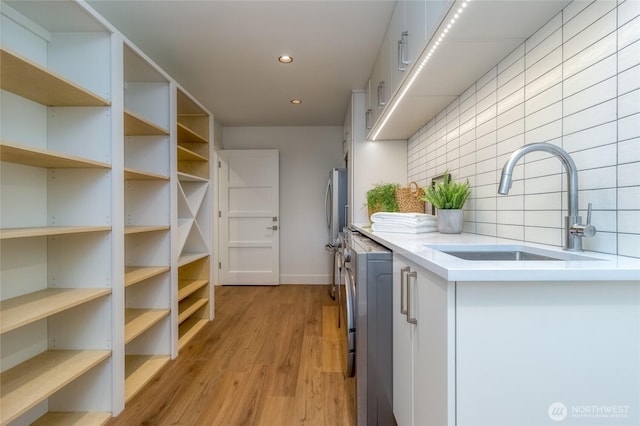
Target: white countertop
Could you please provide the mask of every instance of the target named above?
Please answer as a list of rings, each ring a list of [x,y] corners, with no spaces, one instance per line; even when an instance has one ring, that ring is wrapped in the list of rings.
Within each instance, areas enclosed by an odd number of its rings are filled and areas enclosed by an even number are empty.
[[[631,281],[640,284],[640,259],[586,251],[575,253],[595,260],[545,261],[489,261],[463,260],[429,247],[429,245],[515,245],[554,251],[560,255],[568,253],[560,248],[532,243],[524,243],[512,240],[465,233],[459,234],[441,234],[437,232],[417,234],[391,233],[373,232],[368,225],[355,225],[360,232],[409,260],[449,281]]]

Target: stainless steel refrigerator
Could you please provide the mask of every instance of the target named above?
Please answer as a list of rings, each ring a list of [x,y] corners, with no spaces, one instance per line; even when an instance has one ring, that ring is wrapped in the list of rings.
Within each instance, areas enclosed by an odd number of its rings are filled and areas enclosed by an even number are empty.
[[[329,177],[327,184],[325,203],[326,220],[328,231],[328,244],[333,247],[337,246],[339,234],[346,225],[347,211],[347,168],[334,168],[330,170]]]

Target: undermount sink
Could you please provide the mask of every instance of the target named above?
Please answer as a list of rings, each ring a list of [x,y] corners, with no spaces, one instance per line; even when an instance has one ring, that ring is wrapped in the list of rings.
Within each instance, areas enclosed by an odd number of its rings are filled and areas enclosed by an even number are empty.
[[[426,247],[439,251],[445,254],[466,260],[477,261],[585,261],[600,260],[600,259],[588,256],[579,255],[567,252],[560,252],[533,247],[518,245],[426,245]]]

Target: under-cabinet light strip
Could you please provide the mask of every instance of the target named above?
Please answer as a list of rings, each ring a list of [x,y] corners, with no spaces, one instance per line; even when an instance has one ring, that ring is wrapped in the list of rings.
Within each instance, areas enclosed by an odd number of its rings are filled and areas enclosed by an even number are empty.
[[[428,52],[418,67],[412,74],[408,82],[404,87],[398,96],[394,98],[392,106],[380,125],[372,137],[372,140],[376,140],[378,136],[392,115],[397,107],[413,84],[420,73],[432,56],[437,48],[456,22],[467,6],[472,0],[463,0],[457,10],[453,9],[455,12],[446,25],[440,34],[437,39],[433,37],[424,52]]]

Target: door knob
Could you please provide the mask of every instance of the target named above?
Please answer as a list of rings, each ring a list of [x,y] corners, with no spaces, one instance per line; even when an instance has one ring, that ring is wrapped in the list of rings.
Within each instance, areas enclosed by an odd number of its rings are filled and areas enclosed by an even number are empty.
[[[278,230],[278,226],[277,225],[273,225],[273,226],[268,227],[265,229],[272,230]]]

